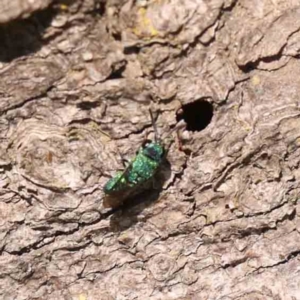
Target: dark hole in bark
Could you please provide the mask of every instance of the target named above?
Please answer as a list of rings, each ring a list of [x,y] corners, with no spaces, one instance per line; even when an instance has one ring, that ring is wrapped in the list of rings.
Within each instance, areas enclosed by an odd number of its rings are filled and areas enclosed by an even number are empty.
[[[177,114],[177,120],[178,122],[183,119],[186,122],[188,131],[200,131],[207,127],[209,123],[210,123],[213,116],[213,105],[209,102],[205,100],[201,99],[185,105],[183,105],[181,110],[179,114]]]
[[[121,33],[119,32],[114,32],[116,33],[112,33],[113,38],[117,41],[121,41],[122,39]]]
[[[115,70],[114,69],[108,78],[107,79],[107,80],[118,79],[123,78],[123,72],[124,72],[126,68],[126,64],[118,66],[117,67]]]
[[[101,0],[103,1],[95,2],[94,7],[95,5],[94,10],[94,11],[100,14],[100,15],[104,15],[106,11],[106,5],[105,1]]]

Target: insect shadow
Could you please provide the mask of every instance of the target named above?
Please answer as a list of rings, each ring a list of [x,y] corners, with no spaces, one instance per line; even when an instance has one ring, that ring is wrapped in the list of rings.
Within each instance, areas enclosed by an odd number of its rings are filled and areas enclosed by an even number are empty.
[[[171,166],[168,160],[166,158],[159,171],[155,174],[154,178],[154,187],[147,189],[138,194],[133,196],[126,199],[121,206],[115,208],[110,211],[111,216],[110,221],[110,230],[114,232],[118,232],[123,231],[129,228],[138,222],[145,221],[145,219],[142,214],[142,212],[156,202],[160,197],[162,191],[164,183],[170,179],[171,175]]]

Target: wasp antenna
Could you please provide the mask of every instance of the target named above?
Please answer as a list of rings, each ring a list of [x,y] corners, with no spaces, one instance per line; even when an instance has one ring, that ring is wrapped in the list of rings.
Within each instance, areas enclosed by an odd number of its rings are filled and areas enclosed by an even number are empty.
[[[150,115],[153,128],[154,129],[155,141],[156,143],[158,140],[158,135],[156,123],[154,119],[153,113],[151,109],[149,109],[149,111]]]

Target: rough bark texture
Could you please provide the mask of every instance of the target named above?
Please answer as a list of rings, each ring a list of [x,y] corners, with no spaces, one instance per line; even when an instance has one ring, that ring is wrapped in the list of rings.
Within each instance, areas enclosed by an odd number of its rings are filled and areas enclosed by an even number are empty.
[[[0,9],[0,23],[5,23],[18,18],[23,18],[27,17],[36,11],[39,10],[43,9],[49,5],[52,1],[53,0],[2,0],[0,4],[1,4]]]
[[[106,299],[182,299],[229,300],[236,299],[300,300],[300,204],[298,197],[300,186],[300,122],[300,61],[300,0],[220,0],[100,1],[84,0],[53,4],[44,11],[36,12],[28,19],[11,21],[0,28],[1,79],[0,84],[0,217],[0,298],[4,300],[55,299],[77,300]],[[120,155],[131,158],[144,138],[153,134],[148,109],[160,110],[157,123],[159,133],[167,138],[171,127],[176,124],[176,113],[182,105],[205,98],[215,107],[211,123],[203,131],[195,132],[180,129],[179,135],[184,152],[173,142],[168,155],[169,165],[163,166],[164,184],[160,191],[151,191],[116,210],[104,209],[102,187],[115,170],[123,168]],[[23,14],[21,6],[10,12],[7,21]],[[30,3],[15,0],[10,3]]]

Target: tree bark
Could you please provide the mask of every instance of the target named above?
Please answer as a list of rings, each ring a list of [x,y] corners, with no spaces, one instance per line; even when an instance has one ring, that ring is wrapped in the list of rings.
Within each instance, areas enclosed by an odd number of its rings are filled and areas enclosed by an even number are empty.
[[[300,80],[300,2],[277,0],[228,0],[94,1],[90,0],[59,2],[37,1],[35,6],[21,6],[31,1],[13,0],[2,20],[6,23],[0,29],[0,130],[0,250],[0,298],[5,300],[54,299],[98,300],[119,299],[184,299],[227,300],[232,299],[291,300],[300,299],[300,240],[299,183],[300,143],[299,110]],[[171,146],[159,175],[160,189],[151,189],[136,196],[122,206],[112,209],[103,207],[103,186],[116,171],[123,169],[122,159],[132,159],[146,137],[154,138],[149,109],[156,112],[158,133],[164,143]],[[188,116],[183,113],[189,103],[209,102],[213,108],[213,117],[203,130],[191,130]],[[204,109],[196,114],[205,118],[207,113]],[[13,19],[31,14],[27,19]]]

